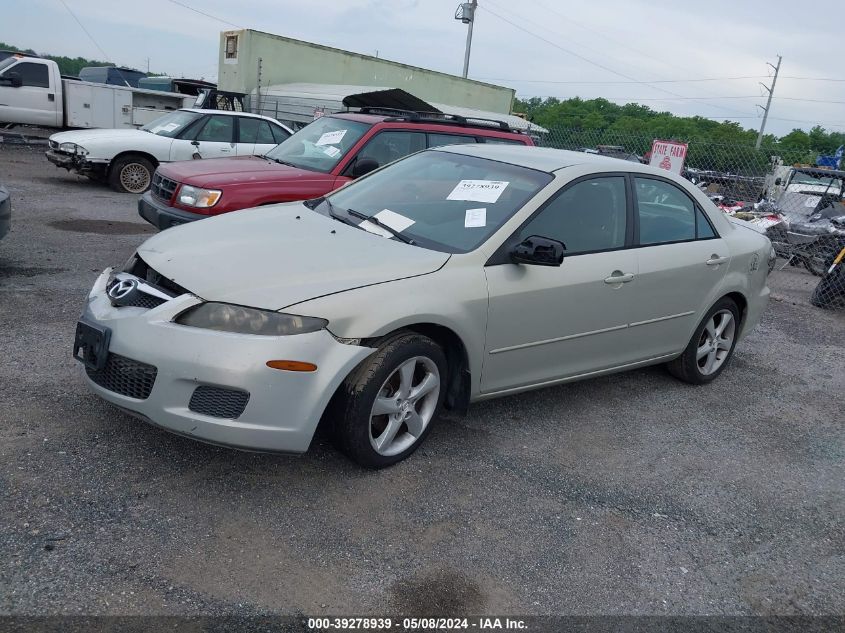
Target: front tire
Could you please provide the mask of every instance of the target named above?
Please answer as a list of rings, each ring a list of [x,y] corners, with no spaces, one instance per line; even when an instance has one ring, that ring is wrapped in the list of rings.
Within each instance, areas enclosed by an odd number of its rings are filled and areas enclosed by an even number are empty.
[[[140,194],[146,191],[150,186],[155,167],[151,161],[143,156],[130,154],[114,161],[109,172],[109,184],[114,191],[136,194]]]
[[[382,468],[397,463],[413,453],[429,433],[434,419],[440,411],[446,393],[447,363],[443,349],[429,338],[415,333],[405,333],[387,341],[347,377],[333,401],[329,412],[333,422],[335,439],[341,449],[352,459],[361,465],[371,468]]]
[[[731,299],[726,297],[719,300],[707,313],[695,331],[687,347],[679,357],[666,365],[671,374],[682,381],[697,385],[706,384],[712,381],[724,370],[733,354],[740,329],[740,313],[736,303]]]

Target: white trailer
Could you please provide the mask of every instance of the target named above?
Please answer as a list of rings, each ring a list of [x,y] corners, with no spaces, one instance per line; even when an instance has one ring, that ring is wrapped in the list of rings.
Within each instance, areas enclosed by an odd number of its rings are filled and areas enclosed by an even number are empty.
[[[61,77],[57,63],[51,60],[20,55],[15,55],[0,61],[0,127],[20,124],[57,128],[136,128],[150,122],[164,112],[192,106],[195,96],[87,82]]]

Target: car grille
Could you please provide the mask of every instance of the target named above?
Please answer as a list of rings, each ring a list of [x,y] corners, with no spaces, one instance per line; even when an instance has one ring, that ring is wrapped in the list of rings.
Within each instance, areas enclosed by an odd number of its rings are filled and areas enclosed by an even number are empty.
[[[122,395],[140,400],[148,399],[154,385],[157,373],[157,367],[144,363],[113,353],[109,353],[105,366],[101,371],[86,368],[86,372],[91,380],[105,389]]]
[[[244,391],[219,387],[199,386],[194,391],[189,403],[189,409],[194,412],[213,417],[232,419],[237,419],[243,412],[249,400],[250,394]]]
[[[138,287],[135,292],[121,302],[119,307],[138,307],[147,309],[151,309],[159,306],[166,302],[166,299],[145,293]],[[106,288],[107,292],[116,284],[119,282],[119,279],[114,279]]]
[[[156,171],[153,176],[151,187],[151,191],[153,195],[161,199],[169,202],[172,198],[179,184],[178,182],[162,176]]]

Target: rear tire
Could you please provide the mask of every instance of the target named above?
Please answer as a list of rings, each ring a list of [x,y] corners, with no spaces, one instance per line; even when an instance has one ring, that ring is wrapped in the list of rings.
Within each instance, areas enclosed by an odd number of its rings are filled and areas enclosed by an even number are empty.
[[[145,192],[150,187],[155,167],[149,159],[136,154],[129,154],[118,159],[113,162],[109,171],[108,181],[112,189],[119,192],[138,194]]]
[[[442,348],[429,338],[415,333],[403,333],[383,343],[376,353],[366,359],[348,376],[333,399],[328,411],[333,427],[334,438],[340,449],[360,465],[370,468],[381,468],[392,465],[408,457],[419,447],[429,433],[442,405],[446,393],[447,361]]]
[[[678,358],[667,363],[667,368],[672,375],[687,383],[699,385],[711,382],[724,370],[732,357],[740,329],[740,313],[736,303],[731,299],[726,297],[719,300],[707,313],[695,331],[686,349]]]

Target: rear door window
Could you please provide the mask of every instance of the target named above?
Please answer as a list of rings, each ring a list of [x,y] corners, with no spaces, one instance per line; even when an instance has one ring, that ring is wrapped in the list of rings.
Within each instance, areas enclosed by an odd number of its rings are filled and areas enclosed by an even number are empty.
[[[637,201],[637,211],[639,222],[640,245],[652,245],[692,240],[696,238],[696,208],[691,198],[675,185],[661,180],[639,177],[634,178]]]

